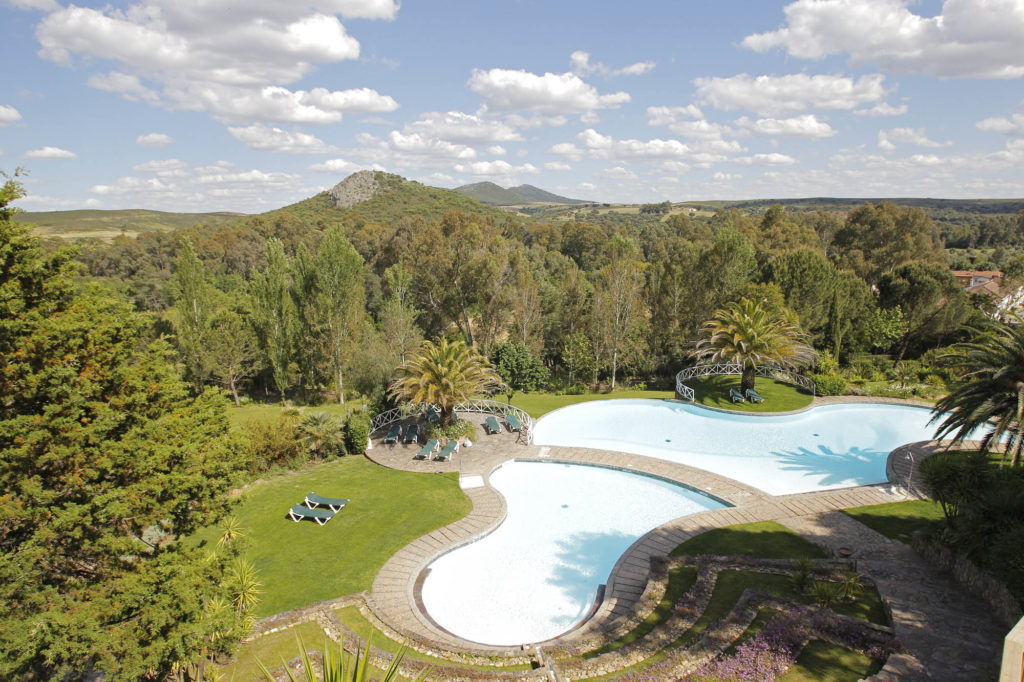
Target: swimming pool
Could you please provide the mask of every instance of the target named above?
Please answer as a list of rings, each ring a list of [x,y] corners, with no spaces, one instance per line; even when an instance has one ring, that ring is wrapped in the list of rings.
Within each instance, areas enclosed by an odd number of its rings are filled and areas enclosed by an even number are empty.
[[[625,452],[664,459],[711,471],[775,495],[841,488],[885,482],[887,454],[900,445],[933,438],[935,426],[928,425],[932,412],[926,408],[878,403],[853,403],[822,406],[792,415],[764,416],[722,412],[684,403],[642,399],[592,401],[562,408],[544,416],[534,425],[535,444],[586,447]]]
[[[633,542],[647,532],[677,517],[726,506],[718,500],[675,483],[635,473],[587,465],[512,461],[492,472],[489,483],[506,497],[507,517],[496,530],[478,541],[441,556],[430,565],[421,590],[421,600],[429,616],[441,627],[467,640],[489,645],[514,645],[544,641],[567,631],[588,615],[593,606],[598,585],[605,582],[618,559]]]

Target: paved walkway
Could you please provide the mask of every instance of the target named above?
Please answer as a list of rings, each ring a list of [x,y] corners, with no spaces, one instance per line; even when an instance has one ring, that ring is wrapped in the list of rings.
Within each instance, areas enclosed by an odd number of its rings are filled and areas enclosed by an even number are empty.
[[[374,582],[369,603],[374,612],[388,627],[439,648],[501,656],[522,652],[518,647],[487,647],[461,639],[433,624],[417,602],[417,582],[424,568],[437,557],[494,529],[505,518],[504,498],[487,483],[490,472],[510,459],[591,463],[659,476],[710,493],[734,506],[675,519],[638,539],[616,563],[597,611],[580,628],[557,639],[559,643],[583,640],[599,631],[614,629],[632,614],[647,582],[651,556],[666,554],[685,540],[711,529],[741,523],[776,520],[817,542],[836,549],[841,545],[853,550],[859,570],[875,580],[883,597],[891,603],[895,628],[912,656],[908,670],[921,663],[935,680],[983,680],[987,662],[998,661],[1004,630],[983,608],[977,607],[948,576],[924,564],[909,547],[890,541],[835,510],[907,499],[905,493],[888,484],[775,497],[710,472],[644,456],[582,448],[525,446],[511,432],[488,436],[480,428],[480,440],[459,451],[448,464],[412,460],[419,446],[382,446],[376,441],[366,455],[383,466],[412,471],[453,471],[480,484],[465,491],[473,503],[473,511],[462,520],[426,535],[401,549],[384,565]],[[905,484],[908,478],[919,479],[914,467],[936,444],[922,443],[890,455],[890,479]],[[486,415],[469,415],[480,424]]]

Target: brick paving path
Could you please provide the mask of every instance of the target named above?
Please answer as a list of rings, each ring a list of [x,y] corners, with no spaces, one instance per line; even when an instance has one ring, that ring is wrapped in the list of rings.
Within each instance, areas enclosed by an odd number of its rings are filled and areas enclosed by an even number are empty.
[[[489,473],[511,459],[599,464],[663,477],[709,493],[734,506],[672,520],[637,540],[616,563],[597,612],[577,629],[557,639],[559,643],[582,640],[598,631],[613,629],[630,616],[647,582],[651,555],[665,555],[684,540],[717,527],[775,519],[824,546],[852,548],[860,570],[875,580],[883,597],[891,603],[896,632],[905,643],[910,655],[896,657],[878,679],[923,679],[922,665],[935,680],[985,680],[992,661],[998,661],[1004,630],[982,607],[977,607],[948,576],[924,564],[910,548],[887,539],[835,510],[907,499],[903,491],[887,484],[775,497],[716,474],[662,460],[635,455],[582,448],[525,446],[511,432],[488,436],[480,429],[480,440],[460,451],[447,464],[412,460],[420,446],[382,446],[377,440],[366,455],[384,466],[411,471],[449,471],[482,479],[484,485],[466,489],[474,508],[467,517],[416,540],[397,552],[383,567],[374,582],[369,603],[376,616],[393,629],[442,648],[500,656],[522,651],[517,647],[486,647],[462,639],[434,625],[416,603],[416,582],[424,568],[437,557],[492,530],[504,520],[505,506],[502,496],[487,484]],[[911,451],[915,465],[937,446],[923,442],[895,450],[888,465],[890,479],[904,484],[911,473]],[[468,415],[480,425],[486,415]],[[919,484],[916,468],[912,476]]]

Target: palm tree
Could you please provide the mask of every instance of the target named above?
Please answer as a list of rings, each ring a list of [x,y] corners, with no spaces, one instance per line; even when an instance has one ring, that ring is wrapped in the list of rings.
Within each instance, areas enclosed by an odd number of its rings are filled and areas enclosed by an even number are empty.
[[[801,330],[776,311],[761,303],[744,298],[716,311],[713,318],[702,325],[696,350],[699,357],[714,362],[732,362],[742,366],[741,391],[754,388],[757,367],[765,365],[777,365],[793,369],[809,364],[814,358],[813,348],[805,343]]]
[[[324,412],[313,412],[304,416],[297,426],[297,430],[300,435],[300,440],[312,451],[316,454],[317,458],[323,458],[325,451],[330,452],[337,448],[342,441],[342,426],[339,419],[331,416]]]
[[[451,342],[443,338],[438,345],[424,340],[413,358],[398,368],[399,377],[391,384],[389,392],[395,399],[403,399],[414,404],[435,404],[441,409],[441,426],[453,423],[455,406],[472,397],[492,391],[502,386],[501,378],[494,372],[487,360],[460,340]]]
[[[1024,415],[1024,328],[1018,319],[1017,324],[993,323],[971,341],[953,345],[952,352],[942,357],[961,372],[959,380],[952,391],[936,403],[932,422],[943,419],[936,433],[936,439],[940,439],[955,431],[954,442],[958,443],[972,436],[975,430],[987,426],[990,430],[982,437],[981,452],[988,452],[995,444],[1006,443],[1003,459],[1005,464],[1007,454],[1011,454],[1010,466],[1018,466],[1024,442],[1021,428]]]

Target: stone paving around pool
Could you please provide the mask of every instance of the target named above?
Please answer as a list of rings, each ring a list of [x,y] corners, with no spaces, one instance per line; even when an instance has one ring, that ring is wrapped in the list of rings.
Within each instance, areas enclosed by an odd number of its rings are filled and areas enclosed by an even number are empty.
[[[935,448],[935,444],[915,444],[912,450],[898,449],[890,457],[889,476],[895,483],[773,497],[727,478],[679,464],[641,456],[582,448],[524,445],[515,432],[486,435],[480,427],[479,440],[457,452],[449,463],[413,460],[420,445],[385,446],[376,438],[366,456],[384,466],[409,471],[456,472],[477,484],[464,488],[474,506],[469,516],[420,538],[395,553],[378,574],[365,604],[381,628],[436,650],[487,659],[524,656],[522,647],[488,647],[466,641],[434,625],[417,602],[417,582],[424,568],[440,555],[476,539],[497,527],[505,517],[505,500],[487,483],[491,471],[510,459],[596,464],[662,477],[714,495],[734,506],[679,518],[652,531],[637,540],[617,562],[595,614],[576,629],[537,648],[568,647],[623,628],[633,618],[649,582],[651,562],[696,535],[723,526],[769,520],[777,521],[836,553],[840,547],[856,562],[857,569],[873,579],[892,612],[893,627],[908,653],[894,656],[876,679],[976,680],[998,662],[1006,627],[995,621],[988,608],[967,595],[949,576],[925,564],[909,547],[880,535],[836,510],[910,499],[903,487],[911,475],[919,485],[913,465]],[[481,425],[487,415],[464,415]]]

